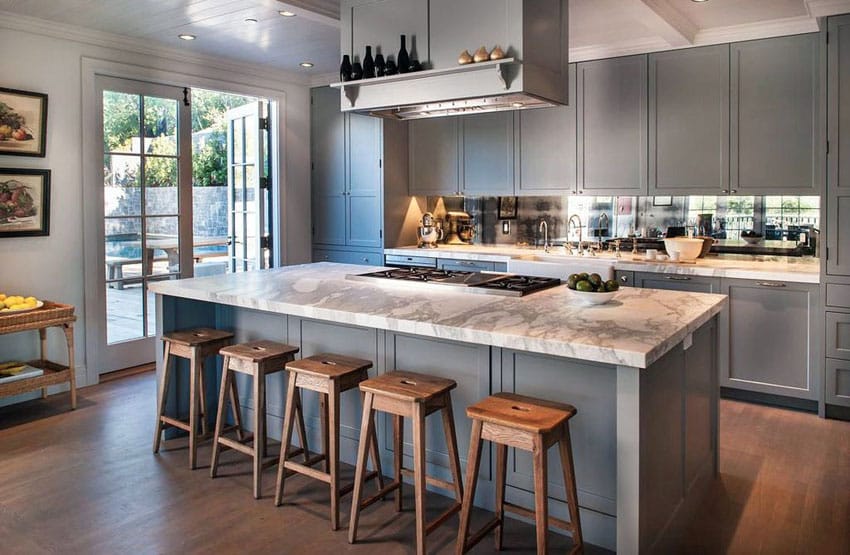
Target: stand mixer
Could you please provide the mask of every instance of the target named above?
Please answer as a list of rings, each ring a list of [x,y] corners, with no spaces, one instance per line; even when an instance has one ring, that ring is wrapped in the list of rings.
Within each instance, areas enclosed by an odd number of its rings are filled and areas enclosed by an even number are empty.
[[[438,221],[431,212],[425,212],[420,221],[420,225],[417,230],[417,234],[419,239],[419,248],[437,248],[437,242],[443,239],[443,230]]]
[[[448,233],[446,241],[447,244],[464,245],[471,244],[474,237],[474,225],[472,217],[468,213],[460,211],[450,211],[447,213],[448,223]]]

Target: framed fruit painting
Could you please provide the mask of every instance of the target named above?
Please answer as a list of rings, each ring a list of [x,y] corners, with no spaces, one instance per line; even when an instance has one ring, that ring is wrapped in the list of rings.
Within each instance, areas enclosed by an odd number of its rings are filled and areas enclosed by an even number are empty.
[[[41,157],[45,157],[47,112],[47,94],[30,92],[0,87],[0,155],[11,155]]]
[[[50,184],[51,170],[33,169],[18,169],[0,168],[0,237],[43,236],[49,235]]]

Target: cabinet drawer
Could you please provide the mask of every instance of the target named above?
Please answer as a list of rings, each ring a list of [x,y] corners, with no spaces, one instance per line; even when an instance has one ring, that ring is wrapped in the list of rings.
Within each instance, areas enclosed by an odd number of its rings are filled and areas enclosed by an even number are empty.
[[[850,308],[850,285],[838,284],[826,284],[826,305],[831,306],[845,308]]]
[[[826,312],[826,339],[827,357],[850,360],[850,314],[834,312]]]
[[[719,293],[720,289],[720,280],[717,278],[677,274],[671,274],[640,272],[634,272],[634,286],[641,288],[645,288],[669,290],[706,293]]]
[[[437,265],[438,269],[448,270],[480,272],[483,271],[495,271],[495,263],[491,262],[483,261],[457,260],[447,259],[437,259]]]
[[[615,273],[615,279],[623,286],[634,286],[635,282],[635,272],[618,270]]]
[[[830,404],[846,406],[850,407],[850,363],[832,359],[827,359],[826,364],[826,382],[825,401]]]
[[[313,262],[330,262],[376,266],[383,266],[383,255],[379,252],[363,252],[322,249],[315,249],[313,252]]]
[[[436,259],[431,257],[415,256],[389,255],[385,255],[385,264],[391,266],[417,266],[433,268],[436,267]]]

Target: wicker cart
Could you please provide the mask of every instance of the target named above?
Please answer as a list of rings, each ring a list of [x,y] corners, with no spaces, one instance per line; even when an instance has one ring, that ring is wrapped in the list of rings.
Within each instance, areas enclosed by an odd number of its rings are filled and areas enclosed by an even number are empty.
[[[74,348],[73,325],[76,319],[74,306],[45,301],[43,307],[28,313],[7,315],[0,315],[0,334],[6,334],[34,330],[38,331],[40,339],[40,359],[26,362],[29,366],[42,369],[44,373],[41,375],[0,384],[0,398],[42,389],[42,398],[46,398],[48,386],[67,382],[70,384],[71,408],[76,409],[76,388],[74,362]],[[68,365],[63,365],[46,359],[47,329],[51,327],[60,327],[64,331],[68,352]]]

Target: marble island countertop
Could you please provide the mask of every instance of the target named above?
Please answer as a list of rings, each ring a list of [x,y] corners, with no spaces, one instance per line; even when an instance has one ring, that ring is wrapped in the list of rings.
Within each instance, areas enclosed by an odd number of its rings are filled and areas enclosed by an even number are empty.
[[[820,283],[820,260],[815,258],[774,256],[732,255],[712,255],[689,264],[666,261],[647,261],[643,254],[633,255],[625,249],[618,259],[605,253],[595,257],[586,257],[590,260],[612,260],[615,270],[663,273],[715,277],[774,280],[802,283]],[[552,247],[549,254],[544,254],[543,248],[523,247],[507,245],[441,245],[436,248],[403,247],[384,249],[384,255],[416,256],[434,258],[447,258],[496,262],[506,262],[510,259],[531,256],[544,256],[553,261],[559,257],[575,259],[581,258],[565,254],[563,247]]]
[[[151,283],[150,288],[154,293],[289,315],[373,328],[605,363],[646,368],[723,309],[727,302],[726,296],[623,287],[613,303],[592,307],[579,305],[565,285],[518,298],[472,294],[453,287],[433,285],[420,290],[409,283],[382,282],[374,284],[346,279],[346,275],[373,271],[379,268],[331,263],[316,263],[260,271]]]

